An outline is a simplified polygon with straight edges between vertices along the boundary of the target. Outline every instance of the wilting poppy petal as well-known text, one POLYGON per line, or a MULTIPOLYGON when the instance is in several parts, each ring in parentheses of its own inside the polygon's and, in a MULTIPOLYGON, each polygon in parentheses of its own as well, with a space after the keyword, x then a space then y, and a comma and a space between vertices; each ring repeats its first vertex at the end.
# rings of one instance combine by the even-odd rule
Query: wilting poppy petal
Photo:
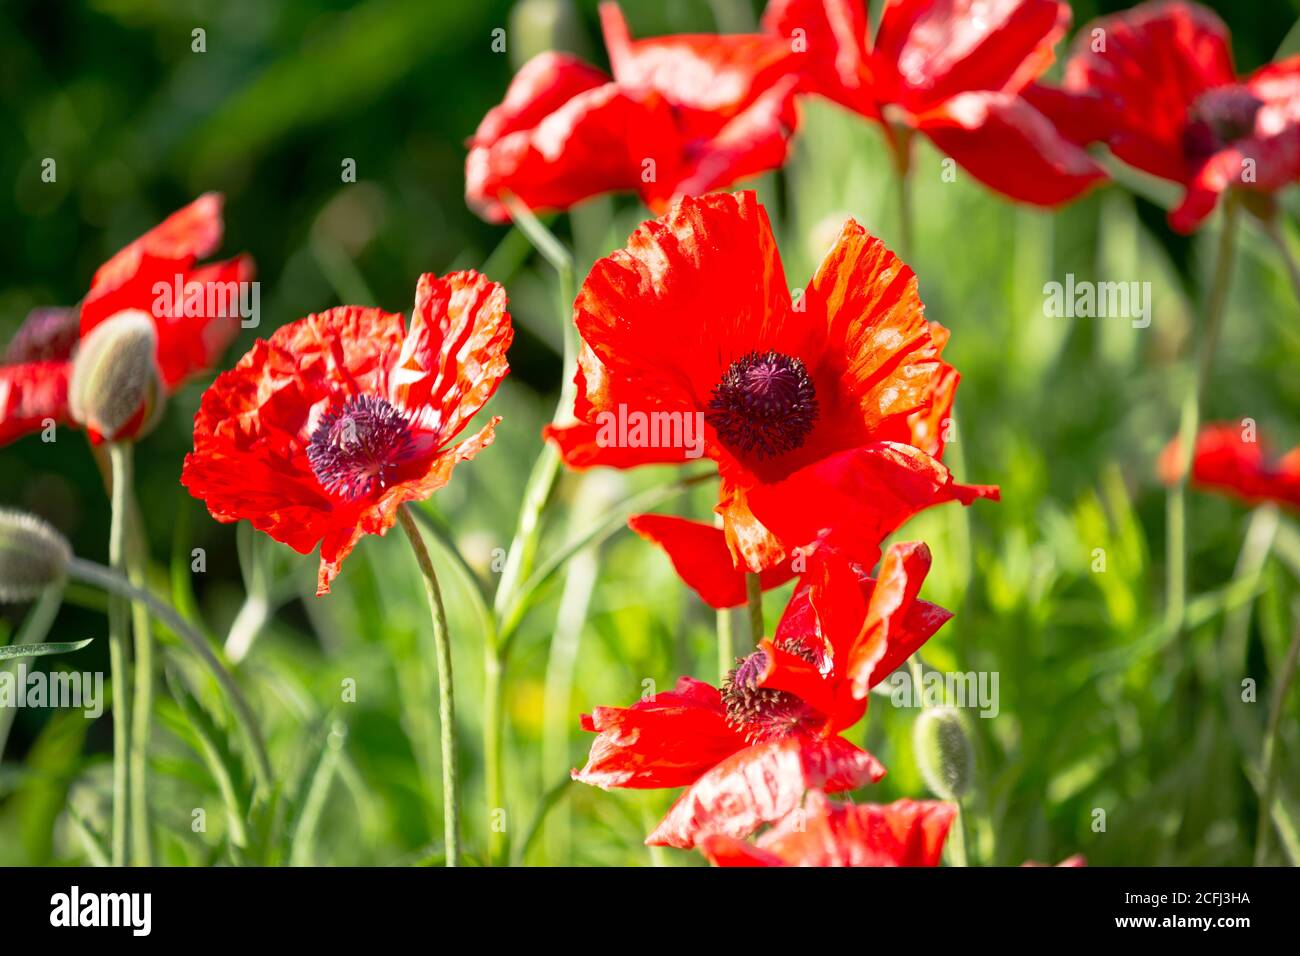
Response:
POLYGON ((738 838, 749 835, 763 823, 778 820, 796 808, 807 790, 817 788, 833 792, 854 789, 880 779, 885 771, 876 759, 841 737, 821 738, 787 737, 743 749, 712 768, 685 790, 645 842, 649 844, 691 848, 702 834, 716 832, 738 838))
POLYGON ((716 764, 745 747, 745 740, 729 726, 718 689, 689 677, 681 677, 673 691, 658 693, 627 708, 599 707, 583 719, 584 729, 597 733, 585 768, 573 771, 572 779, 603 788, 665 788, 689 785, 716 764))
POLYGON ((983 184, 1008 197, 1041 206, 1053 206, 1073 200, 1108 175, 1082 148, 1067 140, 1047 118, 1022 98, 1004 93, 972 92, 953 97, 917 118, 917 126, 944 152, 983 184))
MULTIPOLYGON (((644 514, 630 517, 627 526, 646 540, 661 547, 667 554, 678 576, 713 608, 735 607, 746 603, 746 586, 745 571, 735 567, 722 530, 713 526, 670 515, 644 514)), ((764 591, 778 587, 795 576, 788 559, 760 573, 760 585, 764 591)))

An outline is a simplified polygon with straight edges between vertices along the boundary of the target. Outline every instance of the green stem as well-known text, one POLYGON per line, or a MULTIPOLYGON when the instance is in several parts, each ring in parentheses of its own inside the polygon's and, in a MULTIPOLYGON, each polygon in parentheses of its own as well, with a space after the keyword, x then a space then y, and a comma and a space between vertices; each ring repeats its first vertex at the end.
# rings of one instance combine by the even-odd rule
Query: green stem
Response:
MULTIPOLYGON (((108 612, 109 629, 110 673, 113 691, 111 708, 113 720, 113 798, 110 843, 110 858, 113 866, 124 866, 127 861, 127 816, 130 787, 129 768, 130 750, 129 701, 126 646, 129 614, 129 604, 120 593, 110 597, 108 612)), ((126 571, 126 526, 129 510, 130 458, 118 443, 108 446, 111 465, 111 502, 109 562, 113 572, 122 576, 126 571)))
POLYGON ((454 691, 450 640, 440 587, 426 546, 407 505, 398 508, 399 521, 410 543, 422 576, 430 606, 439 680, 439 713, 440 719, 446 865, 452 867, 459 865, 459 824, 458 765, 456 747, 454 691))
MULTIPOLYGON (((42 643, 48 635, 63 601, 64 584, 60 583, 46 587, 28 614, 13 641, 14 646, 42 643)), ((12 707, 2 707, 0 711, 0 758, 3 754, 17 709, 12 707)), ((17 666, 17 658, 0 662, 0 676, 12 673, 13 668, 17 666)))
MULTIPOLYGON (((540 537, 543 513, 559 472, 560 457, 553 444, 545 443, 530 472, 511 545, 493 603, 493 611, 497 626, 485 642, 485 699, 484 740, 486 768, 486 792, 489 811, 505 810, 502 688, 508 660, 509 641, 500 637, 521 585, 530 575, 540 537)), ((571 318, 573 299, 574 269, 573 256, 521 201, 507 193, 501 198, 516 226, 556 271, 564 349, 561 392, 552 420, 563 423, 571 418, 576 387, 574 380, 577 350, 577 333, 571 318)), ((508 858, 507 830, 494 826, 489 829, 489 861, 503 864, 508 858)))
POLYGON ((893 143, 895 166, 895 191, 899 221, 898 243, 895 249, 896 254, 906 262, 911 265, 913 246, 913 214, 910 171, 911 165, 911 130, 904 127, 896 127, 894 133, 896 138, 893 143))
POLYGON ((1182 464, 1178 481, 1170 488, 1167 500, 1167 545, 1168 557, 1166 614, 1167 628, 1173 641, 1182 634, 1186 618, 1187 583, 1186 522, 1186 493, 1199 426, 1202 400, 1219 338, 1232 275, 1236 229, 1240 200, 1230 191, 1225 200, 1214 273, 1208 295, 1200 350, 1194 378, 1182 403, 1179 437, 1182 464))
POLYGON ((135 587, 121 573, 92 561, 73 557, 66 568, 69 578, 93 585, 116 597, 144 604, 157 620, 178 636, 200 659, 213 675, 229 700, 232 712, 250 750, 259 787, 267 793, 271 791, 273 776, 268 755, 252 711, 237 683, 217 658, 203 636, 171 607, 149 592, 135 587))
POLYGON ((752 572, 746 572, 745 577, 748 614, 753 642, 755 647, 764 639, 765 633, 763 617, 762 592, 761 582, 759 574, 752 572))
POLYGON ((716 631, 718 650, 718 661, 719 681, 725 679, 735 665, 735 660, 733 630, 733 611, 729 608, 719 608, 716 612, 716 631))
POLYGON ((1285 701, 1300 659, 1300 620, 1297 620, 1295 631, 1285 659, 1271 707, 1261 758, 1263 785, 1255 847, 1254 862, 1257 867, 1263 865, 1267 858, 1272 831, 1272 814, 1277 785, 1278 769, 1276 757, 1278 732, 1285 701))
POLYGON ((1263 226, 1264 230, 1278 251, 1298 303, 1300 303, 1300 267, 1287 241, 1277 218, 1264 221, 1263 226))
MULTIPOLYGON (((152 853, 149 814, 148 754, 153 697, 154 666, 153 661, 153 646, 148 609, 133 600, 130 604, 134 646, 134 678, 131 700, 132 709, 129 758, 129 821, 131 864, 137 866, 152 866, 152 853)), ((119 482, 128 513, 136 516, 128 528, 130 540, 125 550, 126 573, 133 586, 144 591, 146 585, 147 548, 133 490, 133 446, 127 442, 110 445, 115 501, 119 482)))
POLYGON ((968 867, 966 825, 965 814, 960 802, 956 803, 957 811, 949 836, 948 843, 952 865, 958 867, 968 867))

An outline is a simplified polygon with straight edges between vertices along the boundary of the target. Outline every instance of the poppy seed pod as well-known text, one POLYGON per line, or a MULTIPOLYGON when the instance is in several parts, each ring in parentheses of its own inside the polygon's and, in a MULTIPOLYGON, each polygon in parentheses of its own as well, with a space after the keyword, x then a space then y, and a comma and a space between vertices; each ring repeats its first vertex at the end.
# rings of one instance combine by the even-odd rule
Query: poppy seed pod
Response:
POLYGON ((965 796, 970 790, 974 774, 974 757, 972 745, 960 713, 954 708, 946 706, 923 710, 914 725, 913 738, 914 753, 922 776, 928 788, 942 799, 956 801, 965 796))
POLYGON ((28 513, 7 509, 0 509, 0 602, 20 602, 34 599, 46 588, 62 579, 72 556, 71 548, 65 538, 48 523, 28 513))
POLYGON ((74 358, 69 388, 69 407, 73 419, 90 431, 93 440, 113 441, 137 438, 147 433, 156 423, 161 412, 163 392, 161 378, 156 359, 157 334, 153 319, 143 311, 132 309, 120 312, 96 326, 84 336, 74 358))

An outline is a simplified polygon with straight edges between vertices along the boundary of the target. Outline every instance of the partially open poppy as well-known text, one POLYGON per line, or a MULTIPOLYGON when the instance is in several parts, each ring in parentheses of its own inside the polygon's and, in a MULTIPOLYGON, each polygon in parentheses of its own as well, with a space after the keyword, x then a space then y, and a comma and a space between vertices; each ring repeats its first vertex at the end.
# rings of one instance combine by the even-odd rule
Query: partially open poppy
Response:
MULTIPOLYGON (((1255 434, 1253 425, 1246 429, 1239 423, 1224 422, 1207 425, 1198 435, 1192 459, 1191 481, 1195 487, 1222 492, 1252 505, 1270 501, 1300 509, 1300 447, 1293 449, 1279 459, 1273 459, 1266 444, 1255 434)), ((1173 484, 1181 477, 1184 457, 1180 443, 1176 437, 1163 451, 1159 463, 1159 474, 1166 483, 1173 484)))
POLYGON ((720 689, 684 676, 673 691, 654 695, 627 708, 599 707, 583 719, 583 728, 598 734, 585 767, 573 779, 604 788, 688 787, 646 841, 689 849, 703 833, 718 832, 740 838, 794 810, 806 790, 817 788, 832 792, 855 789, 882 777, 885 769, 870 755, 839 735, 865 714, 868 693, 926 641, 951 616, 944 609, 916 598, 931 561, 924 543, 893 545, 883 560, 879 578, 869 579, 836 556, 816 558, 803 585, 797 589, 774 633, 732 670, 720 689))
POLYGON ((1270 64, 1242 78, 1235 71, 1228 28, 1212 10, 1197 4, 1166 0, 1155 0, 1091 22, 1082 32, 1066 69, 1066 90, 1099 95, 1104 102, 1107 127, 1101 137, 1117 157, 1140 170, 1185 186, 1185 194, 1168 219, 1179 232, 1192 232, 1214 209, 1221 194, 1236 187, 1263 197, 1300 178, 1300 55, 1270 64))
POLYGON ((80 340, 105 321, 126 312, 143 312, 152 318, 156 334, 156 357, 161 384, 169 393, 191 377, 212 367, 240 329, 238 284, 252 281, 254 263, 245 255, 202 266, 195 264, 219 247, 223 232, 221 195, 208 192, 120 250, 94 273, 89 291, 76 309, 34 309, 20 328, 0 365, 0 445, 42 428, 45 422, 69 423, 68 390, 72 356, 80 340))
POLYGON ((979 181, 1009 198, 1041 206, 1053 206, 1073 199, 1106 176, 1082 148, 1065 137, 1022 93, 1052 65, 1055 47, 1071 21, 1069 5, 1057 0, 888 0, 882 10, 874 41, 870 38, 863 0, 771 0, 762 19, 765 30, 790 42, 804 92, 818 94, 881 124, 893 145, 901 149, 894 127, 919 131, 979 181))
POLYGON ((685 35, 633 40, 617 3, 605 2, 599 10, 614 78, 570 56, 547 51, 521 67, 501 104, 487 114, 472 139, 466 165, 466 199, 473 208, 492 222, 509 219, 500 197, 508 191, 533 210, 561 210, 591 196, 614 191, 635 191, 652 210, 661 211, 673 196, 703 193, 783 165, 795 123, 794 94, 796 80, 787 70, 788 44, 764 35, 685 35))
POLYGON ((195 419, 194 450, 186 458, 181 481, 222 522, 245 520, 303 554, 320 545, 319 595, 327 592, 343 561, 364 534, 384 534, 395 522, 400 504, 426 498, 447 483, 456 464, 469 459, 493 440, 495 417, 465 441, 457 439, 509 371, 506 356, 513 334, 503 288, 473 271, 420 277, 409 329, 400 314, 344 305, 281 327, 267 340, 259 340, 234 368, 221 374, 205 393, 195 419))
POLYGON ((574 304, 581 345, 577 375, 576 424, 545 429, 570 467, 683 463, 704 455, 719 464, 722 529, 652 518, 635 518, 633 526, 666 549, 688 582, 716 606, 737 603, 744 571, 767 572, 767 587, 788 579, 795 551, 826 543, 866 568, 876 564, 880 542, 914 514, 934 504, 998 496, 997 487, 961 485, 939 461, 958 375, 940 356, 948 331, 925 319, 913 272, 859 225, 849 220, 805 291, 792 300, 765 211, 752 192, 681 199, 662 218, 642 224, 624 248, 595 263, 574 304), (731 564, 704 560, 718 549, 721 536, 730 552, 731 564))
POLYGON ((725 867, 938 867, 942 849, 957 812, 955 804, 935 801, 898 800, 890 804, 843 804, 830 801, 821 791, 811 791, 802 805, 750 843, 718 832, 703 836, 698 846, 713 865, 725 867))

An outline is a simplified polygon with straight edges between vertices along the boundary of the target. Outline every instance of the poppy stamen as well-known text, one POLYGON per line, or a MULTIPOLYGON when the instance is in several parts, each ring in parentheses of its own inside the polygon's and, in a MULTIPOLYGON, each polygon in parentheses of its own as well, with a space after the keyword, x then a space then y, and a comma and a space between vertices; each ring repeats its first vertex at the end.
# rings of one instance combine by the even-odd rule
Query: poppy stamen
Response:
POLYGON ((1183 151, 1188 160, 1195 163, 1203 161, 1222 149, 1239 140, 1253 135, 1258 112, 1264 104, 1251 90, 1241 86, 1232 86, 1211 89, 1200 96, 1189 109, 1187 123, 1183 135, 1183 151))
MULTIPOLYGON (((731 670, 723 681, 721 690, 728 724, 753 745, 797 733, 814 731, 823 722, 815 710, 794 693, 758 686, 758 679, 767 666, 767 654, 760 649, 742 659, 737 659, 737 666, 731 670)), ((815 664, 815 654, 800 642, 784 638, 776 646, 815 664)))
POLYGON ((327 492, 352 500, 368 495, 377 488, 386 488, 395 470, 409 457, 415 445, 408 417, 384 399, 366 394, 348 400, 338 409, 322 416, 309 441, 307 456, 313 471, 321 485, 327 492))
POLYGON ((714 389, 706 419, 715 429, 723 443, 744 453, 754 453, 765 459, 800 448, 816 422, 818 407, 813 383, 800 359, 774 351, 762 353, 754 351, 733 362, 714 389))

